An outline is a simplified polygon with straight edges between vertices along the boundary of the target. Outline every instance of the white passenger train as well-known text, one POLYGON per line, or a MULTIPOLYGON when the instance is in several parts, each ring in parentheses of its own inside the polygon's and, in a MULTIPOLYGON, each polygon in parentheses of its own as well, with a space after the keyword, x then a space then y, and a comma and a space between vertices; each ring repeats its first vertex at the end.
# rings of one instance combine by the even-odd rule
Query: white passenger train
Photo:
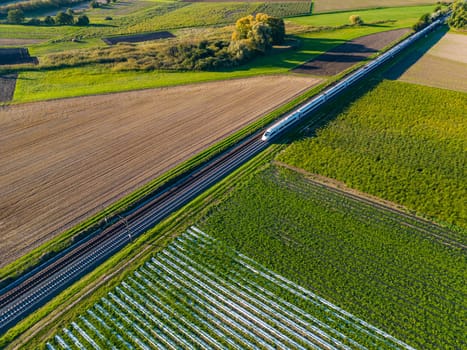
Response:
POLYGON ((412 35, 372 61, 348 76, 333 86, 327 89, 299 108, 286 116, 275 123, 264 132, 261 139, 264 141, 268 141, 282 132, 290 126, 294 124, 304 116, 321 106, 327 100, 334 97, 351 84, 355 82, 386 61, 424 35, 431 31, 438 25, 443 22, 444 19, 439 19, 420 31, 412 35))

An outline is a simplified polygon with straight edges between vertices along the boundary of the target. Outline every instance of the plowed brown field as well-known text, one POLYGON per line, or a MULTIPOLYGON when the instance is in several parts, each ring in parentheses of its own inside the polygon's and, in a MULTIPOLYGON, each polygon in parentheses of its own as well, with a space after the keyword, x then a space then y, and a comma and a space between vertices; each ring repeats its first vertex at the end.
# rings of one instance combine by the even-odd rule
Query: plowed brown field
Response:
POLYGON ((0 229, 2 233, 0 249, 0 268, 69 227, 162 173, 251 122, 319 82, 314 77, 268 76, 150 90, 59 100, 4 107, 0 109, 0 229))
POLYGON ((429 50, 398 79, 407 82, 459 91, 467 92, 467 35, 446 33, 440 41, 429 50))

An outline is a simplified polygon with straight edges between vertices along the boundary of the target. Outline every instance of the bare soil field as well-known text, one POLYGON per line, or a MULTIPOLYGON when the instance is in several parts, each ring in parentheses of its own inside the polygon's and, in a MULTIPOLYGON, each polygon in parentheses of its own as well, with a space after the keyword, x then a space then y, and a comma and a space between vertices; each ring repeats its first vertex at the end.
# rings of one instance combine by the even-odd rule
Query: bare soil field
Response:
POLYGON ((148 33, 131 35, 105 38, 101 39, 108 45, 113 45, 124 42, 131 43, 147 41, 157 40, 176 37, 172 33, 165 31, 160 31, 158 32, 148 33))
POLYGON ((346 1, 338 0, 315 0, 313 7, 313 13, 318 13, 331 12, 352 10, 359 9, 378 8, 387 7, 410 6, 432 4, 436 3, 438 1, 428 0, 344 0, 346 1))
POLYGON ((426 53, 414 64, 399 77, 399 80, 412 83, 467 92, 467 35, 447 33, 426 53))
POLYGON ((0 103, 4 102, 8 102, 12 100, 13 98, 14 93, 16 85, 17 74, 10 74, 6 75, 0 76, 0 103))
POLYGON ((0 38, 0 46, 26 46, 28 45, 40 43, 45 41, 46 40, 40 39, 26 39, 6 38, 0 38))
POLYGON ((322 76, 330 76, 335 75, 349 68, 355 64, 362 61, 399 39, 410 31, 410 29, 405 28, 368 35, 352 40, 336 47, 335 48, 292 70, 297 73, 305 73, 322 76))
POLYGON ((27 48, 0 48, 0 65, 8 65, 28 63, 38 63, 36 57, 31 57, 27 48))
POLYGON ((319 82, 312 77, 282 76, 268 76, 149 90, 68 99, 11 106, 0 108, 0 199, 0 228, 2 235, 0 250, 0 268, 81 220, 187 159, 219 140, 250 123, 319 82))

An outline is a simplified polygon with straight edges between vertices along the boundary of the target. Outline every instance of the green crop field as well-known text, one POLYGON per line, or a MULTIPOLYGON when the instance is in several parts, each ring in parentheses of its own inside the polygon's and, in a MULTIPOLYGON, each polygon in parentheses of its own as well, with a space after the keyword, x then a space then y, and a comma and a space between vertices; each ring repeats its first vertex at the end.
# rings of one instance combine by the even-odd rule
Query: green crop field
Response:
POLYGON ((461 348, 467 331, 465 323, 466 293, 465 281, 467 268, 464 249, 466 241, 465 231, 452 231, 357 200, 320 186, 300 174, 282 167, 273 165, 262 170, 240 186, 230 191, 225 200, 210 209, 199 224, 203 231, 223 241, 229 246, 250 257, 266 267, 284 276, 414 347, 419 349, 436 348, 461 348))
POLYGON ((384 81, 375 88, 349 106, 336 108, 331 117, 336 119, 326 127, 318 132, 316 137, 308 137, 292 144, 284 153, 279 156, 279 160, 303 169, 342 181, 354 188, 403 205, 410 209, 436 219, 467 227, 467 217, 465 201, 467 194, 465 175, 467 155, 467 121, 464 114, 467 109, 467 94, 463 93, 391 81, 384 81))
POLYGON ((288 20, 297 24, 313 26, 319 27, 324 26, 339 26, 349 24, 349 15, 359 15, 365 23, 369 23, 394 20, 403 21, 408 26, 410 26, 416 22, 422 14, 433 12, 435 5, 426 5, 424 6, 402 7, 382 9, 356 10, 352 11, 324 14, 318 14, 314 15, 291 18, 288 20))
POLYGON ((432 0, 348 0, 344 1, 340 0, 313 0, 313 13, 332 12, 343 11, 359 9, 372 8, 390 7, 405 6, 410 6, 430 4, 434 4, 438 1, 432 0))

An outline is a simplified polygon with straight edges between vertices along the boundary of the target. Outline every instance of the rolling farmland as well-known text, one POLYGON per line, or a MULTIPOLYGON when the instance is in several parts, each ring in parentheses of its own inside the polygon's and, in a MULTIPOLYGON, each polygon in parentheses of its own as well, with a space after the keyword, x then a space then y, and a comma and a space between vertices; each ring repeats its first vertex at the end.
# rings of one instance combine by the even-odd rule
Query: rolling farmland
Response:
POLYGON ((63 327, 46 342, 49 349, 63 349, 77 347, 82 349, 133 348, 194 348, 209 349, 214 348, 237 349, 253 348, 274 349, 278 347, 301 349, 358 349, 364 346, 384 349, 399 348, 412 349, 408 345, 342 309, 312 292, 263 267, 247 257, 238 253, 193 226, 165 249, 128 276, 116 287, 68 325, 63 327))
POLYGON ((465 181, 467 129, 465 114, 467 107, 466 93, 438 89, 393 81, 384 81, 349 105, 344 103, 342 107, 336 107, 329 115, 334 121, 318 132, 316 137, 306 137, 292 144, 284 153, 279 156, 279 160, 302 169, 342 181, 350 187, 405 206, 410 209, 441 221, 453 223, 467 227, 467 214, 465 204, 467 190, 465 181))
POLYGON ((444 36, 407 70, 399 77, 401 81, 460 91, 467 92, 467 35, 450 33, 446 33, 444 36), (430 71, 430 75, 425 73, 430 71))
POLYGON ((205 231, 261 264, 328 300, 416 348, 450 347, 461 348, 466 330, 464 320, 466 303, 465 273, 466 269, 465 250, 467 245, 465 230, 450 230, 396 211, 371 201, 353 197, 310 180, 304 175, 279 166, 271 166, 263 170, 234 190, 230 190, 223 203, 209 209, 199 226, 205 231))
POLYGON ((314 78, 274 76, 143 91, 12 106, 0 110, 0 120, 2 157, 0 161, 2 172, 0 187, 2 202, 0 220, 4 234, 1 246, 1 267, 5 265, 74 224, 131 191, 234 131, 241 128, 318 82, 314 78), (205 105, 212 106, 206 111, 205 105))

